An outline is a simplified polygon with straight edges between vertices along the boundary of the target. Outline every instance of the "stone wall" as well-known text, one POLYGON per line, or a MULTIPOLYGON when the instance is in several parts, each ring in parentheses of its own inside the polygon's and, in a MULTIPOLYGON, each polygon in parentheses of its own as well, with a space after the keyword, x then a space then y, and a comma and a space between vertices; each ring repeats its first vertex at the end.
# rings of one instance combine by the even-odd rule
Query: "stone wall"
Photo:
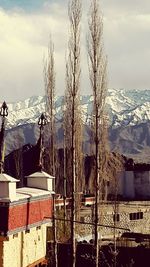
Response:
MULTIPOLYGON (((150 230, 150 202, 143 202, 143 205, 139 202, 124 202, 120 203, 117 203, 116 210, 116 211, 118 215, 118 221, 116 221, 116 228, 115 233, 116 235, 120 235, 124 232, 128 232, 128 228, 131 232, 145 233, 149 234, 150 230), (124 228, 122 229, 117 229, 117 227, 120 228, 124 228)), ((114 211, 115 207, 112 203, 109 203, 101 205, 100 212, 100 217, 99 224, 104 225, 106 226, 103 226, 99 227, 99 230, 100 236, 113 236, 114 234, 114 211), (110 227, 105 227, 108 226, 112 226, 112 228, 110 227)), ((92 209, 88 208, 90 209, 82 209, 80 215, 81 213, 81 220, 85 222, 92 223, 92 220, 94 220, 94 217, 92 209)), ((92 234, 93 230, 94 230, 94 226, 83 224, 80 227, 80 232, 81 232, 83 236, 92 234)))

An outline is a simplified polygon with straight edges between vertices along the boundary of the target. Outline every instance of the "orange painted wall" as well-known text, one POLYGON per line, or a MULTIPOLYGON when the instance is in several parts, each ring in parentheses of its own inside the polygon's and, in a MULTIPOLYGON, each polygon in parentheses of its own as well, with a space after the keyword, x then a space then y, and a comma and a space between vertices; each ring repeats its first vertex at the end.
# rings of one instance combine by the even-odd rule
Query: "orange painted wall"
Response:
POLYGON ((52 199, 45 199, 43 200, 39 200, 20 205, 16 205, 11 207, 9 207, 8 224, 8 231, 9 231, 22 227, 42 221, 47 217, 51 218, 52 216, 52 199))

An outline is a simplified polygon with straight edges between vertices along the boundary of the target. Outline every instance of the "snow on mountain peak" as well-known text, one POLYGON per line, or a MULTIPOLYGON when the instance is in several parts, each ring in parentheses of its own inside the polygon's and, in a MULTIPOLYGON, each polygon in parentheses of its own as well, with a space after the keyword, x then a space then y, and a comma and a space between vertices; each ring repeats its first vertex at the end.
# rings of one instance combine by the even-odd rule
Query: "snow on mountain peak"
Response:
MULTIPOLYGON (((133 125, 150 120, 150 90, 137 90, 115 89, 109 89, 108 94, 106 101, 107 105, 107 112, 108 110, 110 124, 115 127, 129 125, 133 125)), ((9 129, 21 125, 31 123, 37 123, 39 117, 42 112, 45 112, 45 96, 33 96, 23 101, 21 101, 14 103, 8 103, 9 114, 7 121, 7 128, 9 129)), ((91 115, 92 111, 92 107, 93 97, 90 95, 81 96, 81 108, 84 120, 86 121, 89 116, 91 115)), ((62 116, 62 111, 61 107, 63 102, 63 98, 64 97, 60 96, 56 98, 55 104, 56 106, 56 116, 59 120, 62 116)))

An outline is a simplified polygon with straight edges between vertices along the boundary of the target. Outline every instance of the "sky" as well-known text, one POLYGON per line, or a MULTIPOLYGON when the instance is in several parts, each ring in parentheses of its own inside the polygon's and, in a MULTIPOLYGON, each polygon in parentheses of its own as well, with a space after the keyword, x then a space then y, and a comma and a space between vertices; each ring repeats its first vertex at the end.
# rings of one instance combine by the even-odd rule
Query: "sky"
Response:
MULTIPOLYGON (((43 58, 47 56, 47 50, 50 33, 54 42, 55 52, 56 92, 56 94, 63 94, 65 86, 65 59, 67 51, 67 47, 69 27, 67 6, 68 0, 0 0, 0 103, 5 99, 8 102, 16 101, 24 99, 34 95, 44 95, 43 58)), ((103 14, 104 28, 104 40, 105 52, 108 58, 108 88, 145 89, 150 89, 150 28, 150 0, 101 0, 101 9, 103 14)), ((86 45, 87 21, 87 16, 90 5, 90 0, 83 0, 83 11, 81 31, 81 64, 82 70, 81 89, 81 93, 88 94, 91 92, 89 84, 88 74, 86 45)))

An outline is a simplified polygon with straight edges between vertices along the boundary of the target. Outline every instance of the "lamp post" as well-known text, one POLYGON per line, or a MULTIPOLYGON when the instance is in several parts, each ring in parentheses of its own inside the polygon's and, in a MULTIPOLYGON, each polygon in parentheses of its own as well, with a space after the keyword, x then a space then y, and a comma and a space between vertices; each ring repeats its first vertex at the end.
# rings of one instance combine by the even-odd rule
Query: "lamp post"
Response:
MULTIPOLYGON (((42 160, 43 144, 43 131, 45 124, 46 126, 48 122, 46 117, 43 112, 39 118, 38 123, 38 124, 40 128, 40 134, 39 141, 40 149, 39 162, 39 166, 37 166, 41 169, 40 170, 42 169, 42 160)), ((53 221, 53 231, 54 249, 53 253, 54 251, 54 266, 56 267, 58 266, 57 251, 57 244, 56 227, 56 217, 55 200, 55 191, 52 195, 53 199, 53 217, 52 215, 53 221)))
POLYGON ((56 230, 57 228, 56 221, 57 223, 56 218, 56 213, 55 198, 55 193, 52 194, 53 200, 53 217, 52 215, 53 221, 53 257, 54 255, 53 261, 54 267, 58 267, 58 263, 57 250, 57 232, 56 230))
POLYGON ((4 101, 0 109, 0 115, 2 118, 2 122, 0 134, 0 173, 4 172, 3 171, 4 159, 4 141, 5 125, 5 119, 8 115, 8 108, 6 102, 4 101))
POLYGON ((0 116, 2 116, 4 118, 8 116, 8 108, 6 102, 4 101, 0 109, 0 116))
POLYGON ((39 118, 38 123, 38 124, 40 127, 40 134, 41 132, 43 129, 43 128, 47 123, 47 119, 45 115, 44 114, 43 112, 39 118))
POLYGON ((41 170, 43 166, 43 160, 42 155, 43 157, 42 153, 43 155, 43 131, 44 127, 47 123, 47 119, 45 115, 44 114, 43 112, 39 118, 38 123, 40 130, 39 145, 39 151, 40 149, 39 153, 39 157, 38 168, 41 170))

